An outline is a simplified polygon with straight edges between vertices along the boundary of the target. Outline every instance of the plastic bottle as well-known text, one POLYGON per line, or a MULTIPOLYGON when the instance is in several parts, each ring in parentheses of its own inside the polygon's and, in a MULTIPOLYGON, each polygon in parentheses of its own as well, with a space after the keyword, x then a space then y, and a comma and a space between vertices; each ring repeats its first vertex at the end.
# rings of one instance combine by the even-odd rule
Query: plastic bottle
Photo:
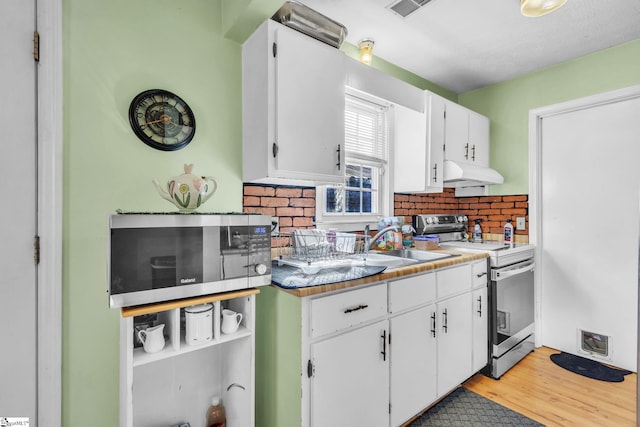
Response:
POLYGON ((513 232, 514 232, 513 226, 511 223, 511 219, 508 219, 507 222, 504 227, 504 243, 509 245, 512 248, 514 244, 513 232))
POLYGON ((474 242, 482 242, 482 230, 480 225, 481 221, 481 219, 476 219, 475 222, 472 240, 474 242))
POLYGON ((212 397, 212 404, 207 411, 206 418, 206 427, 225 427, 226 423, 226 419, 225 410, 218 396, 212 397))

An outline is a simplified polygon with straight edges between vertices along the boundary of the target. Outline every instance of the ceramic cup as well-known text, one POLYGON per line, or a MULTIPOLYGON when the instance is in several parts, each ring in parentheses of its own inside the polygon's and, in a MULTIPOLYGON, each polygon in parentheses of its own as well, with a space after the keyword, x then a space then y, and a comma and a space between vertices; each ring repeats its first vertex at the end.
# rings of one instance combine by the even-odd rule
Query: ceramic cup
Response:
POLYGON ((243 317, 242 313, 237 313, 229 309, 222 309, 222 322, 221 329, 222 333, 227 334, 231 334, 237 331, 241 321, 243 317))

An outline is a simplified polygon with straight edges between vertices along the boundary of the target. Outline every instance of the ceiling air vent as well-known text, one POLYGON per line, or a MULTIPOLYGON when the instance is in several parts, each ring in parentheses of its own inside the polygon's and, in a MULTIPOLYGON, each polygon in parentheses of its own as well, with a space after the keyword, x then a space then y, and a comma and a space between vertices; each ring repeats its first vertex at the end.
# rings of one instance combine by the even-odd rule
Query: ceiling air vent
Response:
POLYGON ((420 8, 433 0, 400 0, 393 3, 387 7, 397 14, 403 17, 406 17, 420 8))

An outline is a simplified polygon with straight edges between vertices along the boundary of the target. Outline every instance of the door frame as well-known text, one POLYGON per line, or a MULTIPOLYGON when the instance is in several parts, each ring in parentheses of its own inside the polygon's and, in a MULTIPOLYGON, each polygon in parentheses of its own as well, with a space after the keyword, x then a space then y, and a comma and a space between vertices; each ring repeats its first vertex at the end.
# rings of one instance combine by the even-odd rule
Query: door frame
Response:
MULTIPOLYGON (((529 167, 529 225, 530 229, 529 239, 535 246, 536 270, 541 271, 544 267, 542 260, 541 236, 542 230, 541 217, 542 219, 541 192, 542 166, 541 162, 542 158, 541 152, 542 148, 542 120, 554 116, 603 105, 615 103, 640 97, 640 85, 636 85, 625 88, 602 93, 530 110, 529 115, 529 140, 528 145, 529 167)), ((535 346, 539 347, 542 341, 540 321, 541 315, 540 303, 541 299, 541 274, 535 274, 534 279, 535 317, 535 346)))
POLYGON ((38 80, 37 108, 38 156, 37 184, 38 188, 38 212, 37 223, 41 256, 37 270, 37 425, 44 426, 60 427, 62 420, 61 404, 62 386, 61 375, 62 363, 62 240, 63 200, 62 196, 63 138, 63 96, 62 13, 62 0, 36 0, 37 9, 36 14, 37 29, 40 35, 40 60, 37 66, 38 80))

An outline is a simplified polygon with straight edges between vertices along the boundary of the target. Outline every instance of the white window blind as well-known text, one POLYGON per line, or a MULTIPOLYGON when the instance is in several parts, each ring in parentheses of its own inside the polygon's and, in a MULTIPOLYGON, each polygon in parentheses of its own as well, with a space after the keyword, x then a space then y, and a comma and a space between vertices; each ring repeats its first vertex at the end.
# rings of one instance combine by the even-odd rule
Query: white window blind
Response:
POLYGON ((388 108, 371 102, 362 100, 356 97, 347 95, 345 102, 345 149, 349 157, 386 164, 388 156, 388 150, 387 146, 388 136, 387 113, 388 108))

